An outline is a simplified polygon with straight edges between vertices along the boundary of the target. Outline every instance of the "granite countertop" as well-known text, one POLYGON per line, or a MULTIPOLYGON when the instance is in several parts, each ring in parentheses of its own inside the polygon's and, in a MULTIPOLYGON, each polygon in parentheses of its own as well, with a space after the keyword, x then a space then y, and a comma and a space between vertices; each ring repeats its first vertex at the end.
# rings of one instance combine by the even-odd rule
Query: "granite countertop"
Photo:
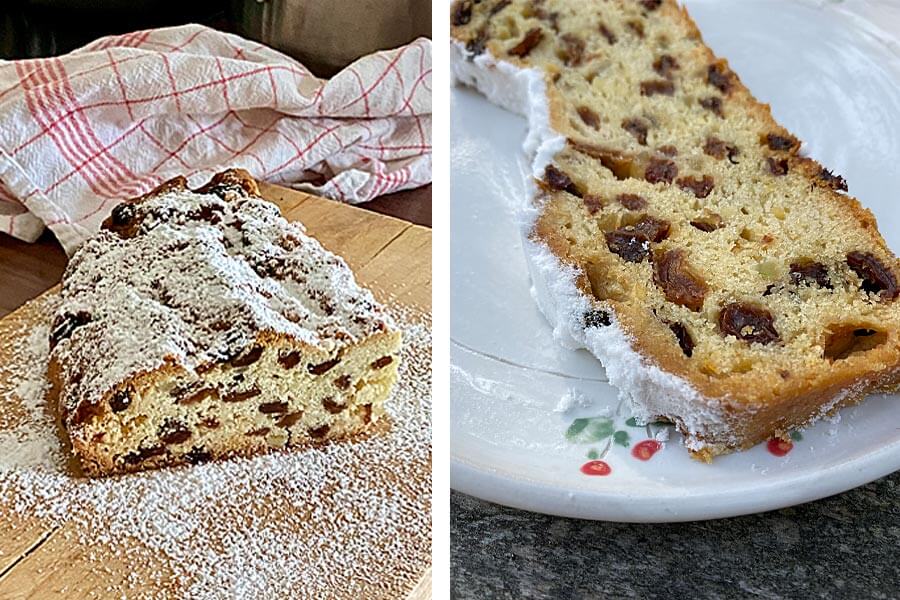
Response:
POLYGON ((530 513, 495 505, 453 491, 451 498, 451 598, 458 599, 603 598, 732 598, 799 599, 803 598, 900 599, 900 471, 835 497, 772 512, 721 520, 671 524, 632 524, 584 521, 530 513))

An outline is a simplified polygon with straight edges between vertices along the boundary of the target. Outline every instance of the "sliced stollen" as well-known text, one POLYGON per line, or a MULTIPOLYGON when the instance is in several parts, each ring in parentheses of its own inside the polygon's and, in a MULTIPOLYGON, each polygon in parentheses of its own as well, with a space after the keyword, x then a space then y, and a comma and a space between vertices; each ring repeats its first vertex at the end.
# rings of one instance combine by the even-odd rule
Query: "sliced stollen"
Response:
POLYGON ((84 473, 96 476, 253 453, 346 437, 363 430, 380 417, 396 376, 401 335, 368 290, 358 286, 347 264, 304 233, 302 225, 285 221, 276 205, 260 198, 255 181, 243 170, 227 170, 199 190, 188 190, 185 178, 176 178, 145 196, 116 206, 100 231, 75 252, 62 279, 61 300, 50 333, 50 371, 64 429, 84 473))
POLYGON ((805 426, 873 392, 896 389, 900 380, 900 316, 897 260, 879 234, 873 215, 848 194, 844 179, 799 153, 801 142, 773 120, 768 106, 757 101, 724 60, 713 55, 685 10, 673 0, 464 0, 451 6, 454 76, 500 105, 528 116, 530 129, 525 151, 533 155, 533 197, 524 199, 521 210, 535 296, 559 340, 573 347, 586 347, 603 362, 610 380, 630 402, 638 420, 671 420, 684 435, 692 455, 705 460, 805 426))

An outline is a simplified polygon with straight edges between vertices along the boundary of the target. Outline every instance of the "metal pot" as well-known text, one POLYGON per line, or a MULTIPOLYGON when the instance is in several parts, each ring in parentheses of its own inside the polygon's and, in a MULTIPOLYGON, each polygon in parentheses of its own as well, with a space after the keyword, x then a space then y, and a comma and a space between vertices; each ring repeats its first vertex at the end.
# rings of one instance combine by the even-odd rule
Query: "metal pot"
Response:
POLYGON ((278 49, 298 59, 319 76, 328 77, 358 58, 377 50, 398 47, 420 36, 431 36, 431 0, 232 0, 232 18, 239 33, 278 49))

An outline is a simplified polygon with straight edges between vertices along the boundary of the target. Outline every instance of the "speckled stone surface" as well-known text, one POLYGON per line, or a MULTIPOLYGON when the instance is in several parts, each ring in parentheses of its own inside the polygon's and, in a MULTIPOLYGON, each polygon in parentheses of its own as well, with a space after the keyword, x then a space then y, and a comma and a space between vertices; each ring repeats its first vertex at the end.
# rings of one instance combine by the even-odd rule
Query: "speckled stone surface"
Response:
POLYGON ((484 502, 455 492, 451 496, 451 597, 455 599, 608 598, 725 598, 803 599, 807 598, 900 599, 900 471, 889 476, 836 497, 768 513, 713 521, 646 525, 583 521, 529 513, 484 502))

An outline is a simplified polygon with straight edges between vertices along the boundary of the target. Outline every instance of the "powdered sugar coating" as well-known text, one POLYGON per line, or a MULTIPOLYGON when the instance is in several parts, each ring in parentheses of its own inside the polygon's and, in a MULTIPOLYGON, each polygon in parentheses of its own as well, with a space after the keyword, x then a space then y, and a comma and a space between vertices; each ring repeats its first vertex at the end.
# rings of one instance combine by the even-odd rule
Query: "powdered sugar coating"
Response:
POLYGON ((237 356, 262 333, 288 337, 317 348, 332 351, 390 327, 389 320, 369 292, 357 284, 347 264, 304 233, 303 226, 283 219, 276 205, 254 196, 225 178, 225 183, 205 192, 193 192, 177 182, 135 204, 107 222, 105 229, 84 243, 71 260, 62 280, 62 300, 54 316, 54 335, 60 338, 50 357, 61 367, 62 391, 60 400, 69 415, 78 403, 98 404, 105 395, 128 378, 171 364, 189 370, 237 356), (69 336, 58 335, 73 315, 86 323, 72 328, 69 336))

